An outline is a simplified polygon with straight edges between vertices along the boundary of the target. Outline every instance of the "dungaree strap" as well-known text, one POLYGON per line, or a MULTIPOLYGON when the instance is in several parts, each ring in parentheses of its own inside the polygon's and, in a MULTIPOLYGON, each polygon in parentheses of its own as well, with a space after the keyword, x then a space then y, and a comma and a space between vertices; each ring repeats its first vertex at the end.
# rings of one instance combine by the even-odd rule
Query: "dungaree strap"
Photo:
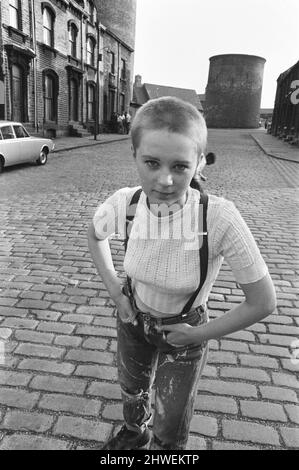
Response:
POLYGON ((206 279, 208 266, 208 245, 207 222, 208 194, 201 192, 200 195, 201 204, 203 205, 203 243, 200 249, 200 282, 198 287, 196 291, 192 295, 186 304, 181 313, 184 314, 190 311, 194 302, 202 287, 206 279))
MULTIPOLYGON (((136 212, 136 208, 143 188, 139 188, 133 195, 129 205, 129 210, 133 205, 133 213, 131 214, 126 214, 126 228, 125 235, 126 233, 126 238, 124 243, 125 251, 126 253, 129 237, 129 224, 133 222, 136 212), (135 205, 135 209, 134 211, 134 207, 135 205)), ((131 283, 131 279, 128 275, 127 278, 127 284, 129 291, 130 295, 133 297, 132 287, 131 283)))
MULTIPOLYGON (((129 238, 129 234, 128 227, 129 229, 129 224, 133 222, 135 216, 136 210, 136 206, 133 214, 126 214, 126 232, 125 230, 126 238, 124 243, 125 249, 125 253, 126 251, 129 238)), ((135 205, 137 206, 142 190, 142 188, 139 188, 133 195, 129 205, 129 210, 130 208, 130 207, 135 205)))
MULTIPOLYGON (((197 289, 192 295, 186 304, 181 313, 184 314, 190 311, 193 304, 204 283, 206 279, 208 266, 208 244, 207 221, 208 195, 204 192, 200 191, 200 202, 203 206, 203 243, 200 249, 200 281, 199 285, 197 289)), ((135 209, 134 213, 126 216, 126 238, 124 244, 126 253, 129 237, 128 228, 129 224, 133 222, 135 215, 136 211, 135 209)), ((134 194, 130 202, 129 206, 137 205, 143 188, 139 188, 134 194)), ((133 296, 131 281, 131 277, 127 276, 127 283, 130 294, 133 296)))

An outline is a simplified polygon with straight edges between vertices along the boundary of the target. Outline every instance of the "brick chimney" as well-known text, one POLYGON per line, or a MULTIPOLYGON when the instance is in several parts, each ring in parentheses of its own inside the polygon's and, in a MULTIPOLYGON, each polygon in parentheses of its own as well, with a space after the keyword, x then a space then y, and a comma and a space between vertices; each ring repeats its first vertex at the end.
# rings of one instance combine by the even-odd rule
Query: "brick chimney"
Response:
POLYGON ((142 85, 142 79, 141 75, 136 75, 135 77, 135 81, 134 86, 137 87, 141 87, 142 85))

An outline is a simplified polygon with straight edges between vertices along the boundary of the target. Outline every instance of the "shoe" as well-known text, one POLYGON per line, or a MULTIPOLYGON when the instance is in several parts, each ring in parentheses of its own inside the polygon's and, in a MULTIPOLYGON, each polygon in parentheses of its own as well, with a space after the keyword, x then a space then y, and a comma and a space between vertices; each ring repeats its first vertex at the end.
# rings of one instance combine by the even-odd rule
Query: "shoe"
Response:
POLYGON ((141 434, 128 430, 124 424, 119 432, 112 438, 107 441, 101 449, 104 450, 126 450, 141 449, 149 443, 151 437, 149 429, 147 427, 141 434))

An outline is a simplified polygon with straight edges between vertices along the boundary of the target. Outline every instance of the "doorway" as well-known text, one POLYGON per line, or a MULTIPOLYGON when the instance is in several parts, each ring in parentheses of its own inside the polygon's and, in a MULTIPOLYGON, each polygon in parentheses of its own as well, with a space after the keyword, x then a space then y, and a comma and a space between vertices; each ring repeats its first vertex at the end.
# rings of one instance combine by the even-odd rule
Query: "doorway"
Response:
POLYGON ((13 65, 12 68, 12 114, 15 121, 23 122, 24 112, 24 103, 25 91, 23 88, 23 72, 21 67, 17 65, 13 65))
POLYGON ((70 120, 73 121, 78 121, 78 85, 76 80, 71 78, 70 83, 70 120))

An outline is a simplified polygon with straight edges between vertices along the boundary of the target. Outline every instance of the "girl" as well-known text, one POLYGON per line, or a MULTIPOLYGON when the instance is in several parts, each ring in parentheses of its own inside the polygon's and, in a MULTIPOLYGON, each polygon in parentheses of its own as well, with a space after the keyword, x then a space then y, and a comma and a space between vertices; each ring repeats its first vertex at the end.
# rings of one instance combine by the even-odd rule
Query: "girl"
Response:
POLYGON ((207 142, 207 128, 203 117, 192 105, 171 97, 165 97, 147 102, 136 114, 131 130, 133 154, 142 187, 121 189, 106 200, 96 212, 88 233, 90 252, 99 273, 117 309, 118 348, 117 352, 119 381, 122 389, 124 424, 119 433, 104 445, 102 449, 139 449, 150 444, 150 449, 185 449, 197 390, 197 383, 207 359, 208 341, 245 328, 262 319, 275 309, 275 291, 266 265, 246 224, 233 204, 225 199, 200 192, 197 182, 197 172, 201 165, 207 142), (206 305, 209 295, 224 258, 227 261, 244 293, 246 299, 221 317, 209 322, 206 305), (115 231, 128 241, 123 265, 128 277, 123 287, 113 265, 108 238, 115 231), (151 416, 151 390, 155 379, 155 408, 152 439, 148 427, 151 416))

